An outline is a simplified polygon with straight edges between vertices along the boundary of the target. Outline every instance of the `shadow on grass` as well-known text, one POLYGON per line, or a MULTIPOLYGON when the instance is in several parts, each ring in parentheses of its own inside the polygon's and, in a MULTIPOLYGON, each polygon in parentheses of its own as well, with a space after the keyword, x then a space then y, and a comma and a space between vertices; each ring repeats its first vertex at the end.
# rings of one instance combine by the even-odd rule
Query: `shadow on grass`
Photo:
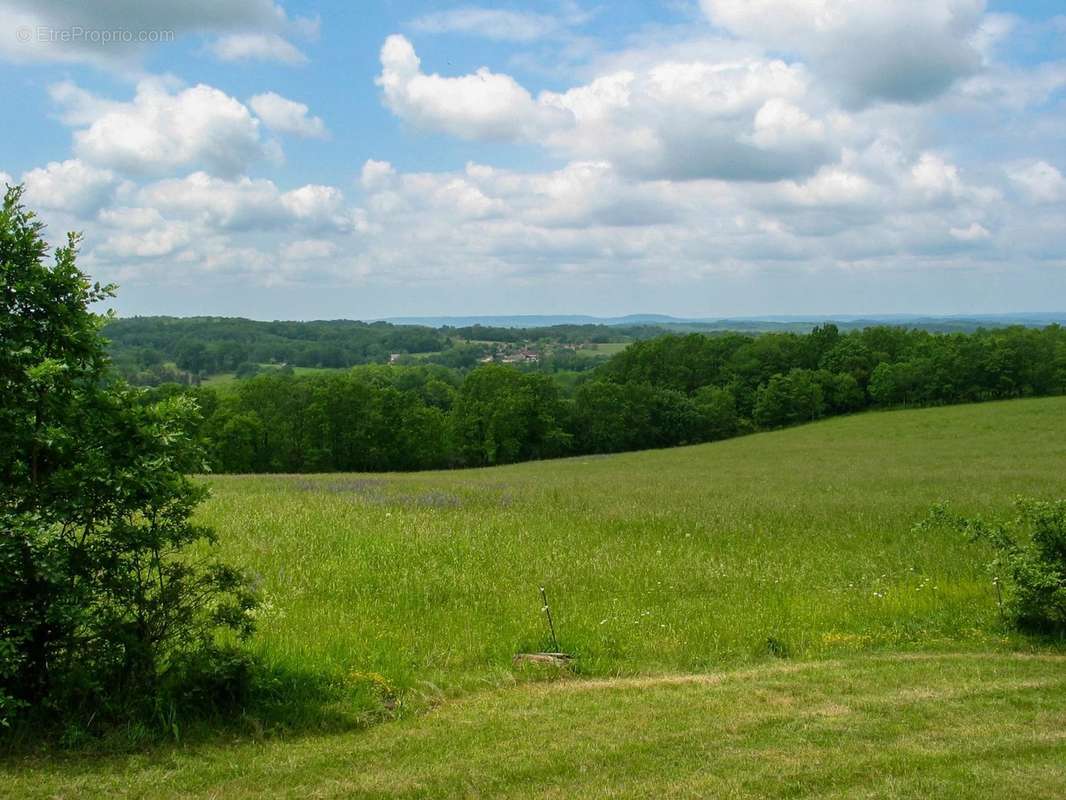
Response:
POLYGON ((394 718, 395 694, 384 678, 371 674, 330 674, 295 670, 235 651, 181 665, 161 680, 157 692, 150 701, 81 708, 57 721, 43 712, 31 714, 9 730, 0 730, 0 762, 47 762, 50 767, 99 770, 99 758, 114 758, 117 764, 131 756, 164 758, 177 749, 187 753, 220 744, 251 743, 283 737, 287 739, 357 730, 394 718))

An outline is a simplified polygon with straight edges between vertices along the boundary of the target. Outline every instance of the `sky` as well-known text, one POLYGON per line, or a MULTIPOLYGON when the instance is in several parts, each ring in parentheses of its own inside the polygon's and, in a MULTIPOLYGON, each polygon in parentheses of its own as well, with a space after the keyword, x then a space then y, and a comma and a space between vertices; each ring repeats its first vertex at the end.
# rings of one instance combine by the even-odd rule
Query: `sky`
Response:
POLYGON ((1066 310, 1066 8, 1060 0, 692 0, 508 3, 227 0, 0 0, 0 181, 25 185, 24 202, 38 213, 53 244, 73 230, 83 232, 79 265, 96 280, 119 284, 118 313, 241 316, 262 319, 380 318, 397 316, 663 313, 689 317, 905 313, 952 314, 1066 310))

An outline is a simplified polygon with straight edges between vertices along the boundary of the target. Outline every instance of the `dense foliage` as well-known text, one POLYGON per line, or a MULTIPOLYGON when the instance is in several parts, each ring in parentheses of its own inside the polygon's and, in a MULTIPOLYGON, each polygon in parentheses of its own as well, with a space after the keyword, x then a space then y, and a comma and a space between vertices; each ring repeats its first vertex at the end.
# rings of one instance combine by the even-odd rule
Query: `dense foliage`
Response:
POLYGON ((253 598, 240 572, 212 559, 209 549, 195 546, 213 539, 212 531, 191 522, 190 515, 207 491, 185 476, 204 467, 202 452, 190 433, 199 412, 189 397, 176 396, 159 403, 146 403, 141 392, 110 380, 99 319, 88 307, 111 294, 111 288, 91 284, 75 265, 77 238, 73 234, 48 265, 40 223, 20 205, 20 189, 10 189, 0 212, 0 665, 0 724, 31 710, 40 718, 83 716, 100 720, 158 700, 156 689, 180 660, 211 650, 218 629, 247 634, 253 598))
POLYGON ((973 540, 988 543, 996 554, 994 560, 988 565, 997 586, 1005 585, 1004 609, 1014 624, 1022 630, 1044 633, 1066 633, 1066 501, 1049 502, 1028 498, 1016 500, 1017 515, 1009 520, 991 520, 963 517, 953 514, 944 506, 936 507, 930 517, 919 527, 944 526, 965 533, 973 540))
POLYGON ((1055 325, 1040 329, 1009 327, 955 335, 881 326, 843 333, 830 323, 807 334, 669 335, 634 343, 594 371, 551 374, 494 363, 461 370, 437 365, 373 365, 304 376, 273 372, 238 381, 221 390, 160 387, 147 396, 154 399, 192 391, 206 415, 200 431, 215 470, 226 472, 382 471, 499 464, 571 454, 606 453, 711 441, 755 430, 767 430, 871 408, 931 405, 1066 393, 1066 330, 1055 325))
POLYGON ((138 383, 151 384, 178 377, 183 373, 194 376, 224 372, 253 374, 259 364, 270 363, 294 366, 336 368, 386 361, 392 353, 424 353, 443 350, 450 341, 439 332, 428 328, 342 320, 307 322, 264 322, 235 318, 199 317, 183 318, 161 317, 135 317, 111 320, 105 330, 114 364, 126 377, 138 383))

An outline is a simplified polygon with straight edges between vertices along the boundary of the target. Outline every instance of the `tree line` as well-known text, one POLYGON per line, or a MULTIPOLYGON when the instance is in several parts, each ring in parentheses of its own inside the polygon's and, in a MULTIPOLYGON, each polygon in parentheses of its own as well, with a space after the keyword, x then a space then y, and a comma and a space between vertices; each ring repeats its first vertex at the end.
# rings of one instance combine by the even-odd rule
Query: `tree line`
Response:
POLYGON ((367 366, 311 376, 265 374, 239 382, 227 390, 162 387, 146 393, 146 403, 177 393, 195 393, 203 414, 197 431, 215 471, 228 472, 382 471, 481 466, 579 454, 606 453, 707 442, 758 430, 767 430, 866 409, 935 405, 1065 393, 1066 389, 1066 331, 1056 324, 1042 329, 1009 327, 964 334, 938 334, 892 327, 875 327, 844 333, 828 323, 807 334, 668 335, 634 343, 599 367, 570 380, 493 363, 462 371, 439 366, 367 366))
POLYGON ((237 318, 205 317, 133 317, 110 320, 105 329, 109 353, 116 369, 131 382, 152 385, 178 378, 174 367, 192 377, 227 372, 253 374, 258 365, 267 363, 306 367, 344 368, 356 365, 387 361, 391 353, 427 353, 443 350, 452 343, 448 336, 434 329, 420 326, 399 326, 381 322, 370 323, 346 320, 301 322, 266 322, 237 318))

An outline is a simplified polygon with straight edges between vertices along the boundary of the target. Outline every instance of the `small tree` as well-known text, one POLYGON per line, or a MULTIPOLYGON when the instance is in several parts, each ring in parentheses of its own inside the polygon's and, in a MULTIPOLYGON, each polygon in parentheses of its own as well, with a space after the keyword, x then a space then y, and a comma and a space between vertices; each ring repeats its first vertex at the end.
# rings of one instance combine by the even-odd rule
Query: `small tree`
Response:
POLYGON ((113 295, 113 287, 90 283, 75 265, 78 238, 73 234, 48 265, 41 224, 20 202, 21 188, 7 190, 0 215, 0 626, 0 721, 29 706, 61 715, 82 706, 118 710, 151 697, 161 677, 181 655, 211 647, 218 628, 247 635, 254 598, 243 575, 211 558, 212 531, 191 521, 191 514, 207 490, 185 476, 203 467, 203 457, 189 433, 199 411, 191 399, 177 396, 152 405, 109 375, 101 317, 90 312, 90 305, 113 295))

